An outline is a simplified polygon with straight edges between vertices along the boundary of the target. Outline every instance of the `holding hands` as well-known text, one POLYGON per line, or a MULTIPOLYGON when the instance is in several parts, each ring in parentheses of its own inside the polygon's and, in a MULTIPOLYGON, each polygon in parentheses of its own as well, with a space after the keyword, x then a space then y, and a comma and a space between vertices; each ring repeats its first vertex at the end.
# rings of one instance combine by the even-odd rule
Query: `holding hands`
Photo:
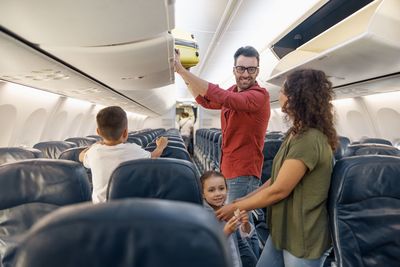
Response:
MULTIPOLYGON (((235 209, 237 210, 234 210, 233 215, 227 222, 224 227, 224 232, 226 235, 230 235, 240 227, 241 232, 250 233, 251 229, 247 212, 243 210, 241 212, 239 209, 235 209)), ((227 206, 223 206, 220 210, 225 207, 227 206)), ((219 211, 218 209, 217 214, 219 211)))

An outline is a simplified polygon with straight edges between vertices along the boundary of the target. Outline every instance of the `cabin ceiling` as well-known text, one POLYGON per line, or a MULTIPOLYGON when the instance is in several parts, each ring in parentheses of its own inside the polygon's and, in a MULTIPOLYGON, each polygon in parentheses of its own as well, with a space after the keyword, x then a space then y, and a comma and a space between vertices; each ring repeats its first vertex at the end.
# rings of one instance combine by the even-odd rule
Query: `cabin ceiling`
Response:
MULTIPOLYGON (((270 50, 271 43, 280 35, 285 35, 329 0, 305 0, 301 1, 281 0, 138 0, 123 1, 89 0, 79 2, 63 0, 56 1, 46 0, 37 1, 25 0, 0 0, 0 79, 104 105, 120 105, 129 111, 153 117, 165 114, 172 108, 178 99, 190 99, 191 97, 180 77, 175 75, 173 69, 173 38, 167 31, 177 28, 193 33, 199 46, 200 63, 190 70, 202 78, 226 88, 235 83, 232 71, 234 53, 240 46, 253 45, 260 53, 260 73, 258 79, 259 83, 270 91, 271 103, 277 100, 281 76, 273 69, 279 62, 270 50)), ((326 54, 336 60, 324 61, 330 58, 320 57, 311 62, 311 67, 320 67, 335 68, 335 61, 346 62, 350 67, 336 69, 339 73, 331 76, 341 81, 342 73, 347 74, 353 72, 357 63, 364 74, 369 72, 361 56, 358 62, 348 59, 348 53, 360 53, 359 47, 367 45, 360 40, 359 45, 345 50, 326 54)), ((370 55, 374 59, 379 52, 388 60, 394 60, 390 53, 370 47, 363 55, 370 55)), ((310 49, 305 49, 299 57, 310 58, 310 49)), ((389 44, 395 52, 399 44, 389 44)), ((371 42, 382 44, 371 37, 371 42)), ((392 65, 394 69, 398 69, 399 65, 392 65)))

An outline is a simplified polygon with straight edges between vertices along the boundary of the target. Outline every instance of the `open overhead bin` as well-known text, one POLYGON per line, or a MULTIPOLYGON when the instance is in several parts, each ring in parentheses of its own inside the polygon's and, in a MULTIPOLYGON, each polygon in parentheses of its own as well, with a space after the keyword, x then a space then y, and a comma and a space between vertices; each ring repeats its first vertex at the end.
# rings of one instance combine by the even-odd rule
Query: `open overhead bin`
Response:
MULTIPOLYGON (((386 77, 392 75, 396 77, 400 70, 400 0, 375 0, 344 19, 298 47, 293 51, 285 55, 277 64, 267 82, 278 86, 282 85, 287 74, 294 70, 302 68, 313 68, 325 71, 335 87, 386 77)), ((322 16, 320 23, 324 23, 322 16)))

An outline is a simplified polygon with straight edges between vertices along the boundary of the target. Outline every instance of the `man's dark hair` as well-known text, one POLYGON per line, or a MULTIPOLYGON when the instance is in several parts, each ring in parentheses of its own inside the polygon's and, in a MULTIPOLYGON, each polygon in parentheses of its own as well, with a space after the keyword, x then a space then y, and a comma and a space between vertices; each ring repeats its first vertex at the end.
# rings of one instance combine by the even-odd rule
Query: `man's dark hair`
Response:
POLYGON ((117 140, 120 138, 127 126, 127 115, 125 111, 121 107, 117 106, 111 106, 103 109, 99 111, 96 117, 97 125, 101 135, 105 138, 111 140, 117 140))
POLYGON ((235 52, 234 57, 234 64, 236 67, 236 62, 238 57, 241 55, 245 56, 246 57, 256 57, 258 66, 259 64, 259 54, 257 50, 254 47, 250 46, 244 46, 246 47, 241 47, 235 52))

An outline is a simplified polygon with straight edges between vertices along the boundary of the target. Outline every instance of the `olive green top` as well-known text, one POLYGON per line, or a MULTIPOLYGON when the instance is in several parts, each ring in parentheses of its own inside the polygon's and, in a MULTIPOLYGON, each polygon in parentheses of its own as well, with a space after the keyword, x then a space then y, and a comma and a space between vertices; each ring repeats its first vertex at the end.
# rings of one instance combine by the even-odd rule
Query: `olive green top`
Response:
POLYGON ((273 163, 271 178, 271 185, 276 179, 280 168, 286 159, 295 159, 300 160, 306 165, 308 169, 306 173, 288 197, 271 206, 269 210, 269 220, 270 232, 275 248, 287 250, 296 257, 308 259, 316 259, 321 257, 331 244, 330 236, 328 226, 327 201, 328 194, 333 166, 333 153, 325 135, 317 129, 312 128, 300 135, 286 138, 275 157, 273 163))

